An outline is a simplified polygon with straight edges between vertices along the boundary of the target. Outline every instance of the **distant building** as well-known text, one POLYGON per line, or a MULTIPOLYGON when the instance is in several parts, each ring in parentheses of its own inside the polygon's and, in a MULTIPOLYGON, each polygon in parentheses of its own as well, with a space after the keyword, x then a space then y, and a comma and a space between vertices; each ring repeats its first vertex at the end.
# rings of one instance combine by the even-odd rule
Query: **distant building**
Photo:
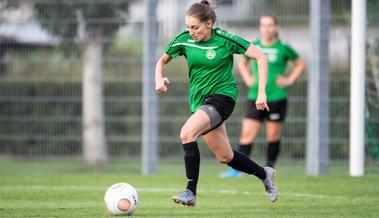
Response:
POLYGON ((55 45, 60 41, 55 37, 54 37, 41 27, 41 25, 33 19, 33 9, 31 3, 28 1, 23 1, 17 9, 9 9, 1 11, 0 18, 2 21, 0 24, 0 39, 5 40, 14 44, 36 45, 47 46, 55 45))
POLYGON ((43 29, 39 23, 34 21, 23 23, 4 23, 0 24, 0 34, 1 38, 5 38, 9 40, 13 41, 13 43, 25 44, 29 44, 45 46, 51 46, 55 45, 59 43, 59 39, 50 35, 47 31, 43 29))

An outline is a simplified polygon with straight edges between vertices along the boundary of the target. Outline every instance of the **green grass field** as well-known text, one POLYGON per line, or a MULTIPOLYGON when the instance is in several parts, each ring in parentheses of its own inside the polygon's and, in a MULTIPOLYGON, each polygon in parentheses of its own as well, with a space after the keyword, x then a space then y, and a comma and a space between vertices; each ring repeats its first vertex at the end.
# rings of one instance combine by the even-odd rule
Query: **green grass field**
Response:
POLYGON ((160 164, 160 174, 153 176, 141 176, 139 163, 114 163, 103 166, 89 167, 79 163, 57 162, 22 162, 1 160, 0 165, 0 218, 15 217, 111 217, 104 208, 103 198, 106 188, 110 185, 117 182, 128 182, 137 188, 140 200, 140 206, 132 217, 174 218, 197 217, 203 218, 240 217, 278 218, 291 217, 307 218, 336 217, 340 218, 357 217, 363 218, 374 217, 379 217, 379 171, 377 167, 368 167, 366 176, 359 178, 352 178, 347 175, 347 166, 332 166, 330 176, 308 177, 303 175, 304 170, 300 165, 278 167, 276 181, 280 191, 280 196, 278 202, 273 204, 268 201, 260 181, 254 177, 246 176, 234 179, 218 179, 217 173, 227 168, 212 161, 202 161, 201 175, 198 187, 198 199, 196 208, 187 208, 175 204, 170 200, 173 194, 183 189, 185 180, 183 166, 180 161, 160 164))

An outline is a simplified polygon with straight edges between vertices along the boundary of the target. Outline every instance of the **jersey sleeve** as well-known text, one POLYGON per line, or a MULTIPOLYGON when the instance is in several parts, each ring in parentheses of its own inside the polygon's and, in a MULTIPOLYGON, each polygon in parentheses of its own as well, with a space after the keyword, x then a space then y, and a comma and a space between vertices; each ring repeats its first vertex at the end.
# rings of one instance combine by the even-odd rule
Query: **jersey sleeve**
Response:
POLYGON ((229 50, 230 49, 232 53, 237 54, 244 54, 250 45, 250 42, 246 40, 241 37, 234 35, 222 30, 218 29, 217 28, 216 32, 220 37, 224 38, 229 46, 229 50))
POLYGON ((165 53, 169 55, 170 57, 175 58, 178 56, 183 55, 183 44, 181 44, 183 37, 188 31, 185 31, 175 37, 167 46, 165 49, 165 53))
POLYGON ((286 56, 288 59, 293 61, 299 58, 299 54, 297 52, 292 46, 288 44, 284 44, 285 48, 286 48, 286 52, 287 52, 286 56))

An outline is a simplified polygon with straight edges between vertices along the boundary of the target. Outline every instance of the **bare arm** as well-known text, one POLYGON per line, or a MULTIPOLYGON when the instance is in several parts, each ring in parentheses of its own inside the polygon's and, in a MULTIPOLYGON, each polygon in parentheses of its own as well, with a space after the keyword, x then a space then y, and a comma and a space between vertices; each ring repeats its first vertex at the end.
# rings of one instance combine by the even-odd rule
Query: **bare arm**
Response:
POLYGON ((155 79, 156 89, 155 87, 156 92, 160 93, 164 93, 167 92, 168 88, 167 88, 166 84, 169 84, 170 82, 167 77, 164 77, 163 72, 164 69, 168 63, 172 58, 168 55, 167 54, 163 54, 156 64, 155 75, 155 79))
POLYGON ((256 101, 256 106, 258 110, 262 110, 266 109, 269 110, 266 100, 266 92, 265 90, 267 82, 268 72, 268 61, 266 56, 258 49, 253 45, 250 45, 248 49, 246 50, 245 55, 249 57, 250 58, 255 59, 257 60, 258 68, 258 75, 259 79, 258 90, 258 97, 256 101))
POLYGON ((295 82, 303 72, 305 68, 305 63, 303 59, 300 58, 294 61, 294 68, 288 77, 278 77, 277 82, 278 86, 281 87, 287 87, 293 85, 295 82))
POLYGON ((241 58, 241 59, 238 64, 239 73, 240 73, 246 85, 247 86, 249 87, 253 85, 255 81, 254 82, 254 77, 251 75, 249 67, 249 61, 245 58, 241 58))

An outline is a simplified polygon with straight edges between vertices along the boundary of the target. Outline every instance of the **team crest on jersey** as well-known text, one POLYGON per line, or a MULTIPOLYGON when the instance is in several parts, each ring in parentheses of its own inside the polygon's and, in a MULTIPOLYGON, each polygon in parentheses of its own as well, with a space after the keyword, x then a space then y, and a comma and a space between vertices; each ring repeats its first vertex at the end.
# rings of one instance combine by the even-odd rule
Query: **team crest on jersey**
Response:
POLYGON ((207 49, 206 56, 207 58, 211 60, 215 58, 216 57, 216 53, 213 49, 209 49, 208 51, 207 49))
POLYGON ((274 48, 266 48, 258 46, 257 46, 259 50, 260 50, 267 56, 268 60, 269 63, 276 62, 278 58, 278 51, 279 53, 278 49, 274 48))

